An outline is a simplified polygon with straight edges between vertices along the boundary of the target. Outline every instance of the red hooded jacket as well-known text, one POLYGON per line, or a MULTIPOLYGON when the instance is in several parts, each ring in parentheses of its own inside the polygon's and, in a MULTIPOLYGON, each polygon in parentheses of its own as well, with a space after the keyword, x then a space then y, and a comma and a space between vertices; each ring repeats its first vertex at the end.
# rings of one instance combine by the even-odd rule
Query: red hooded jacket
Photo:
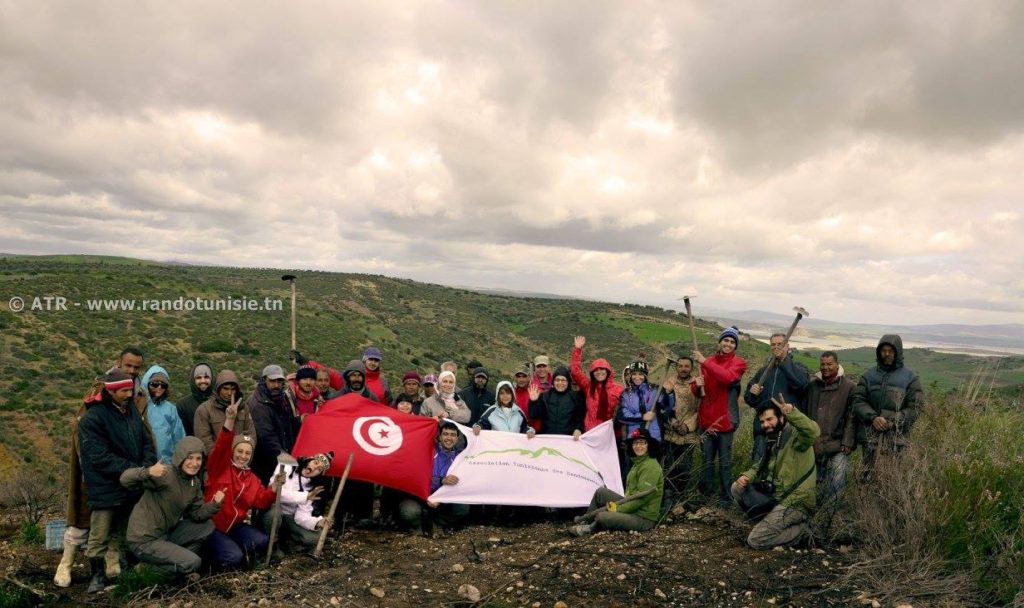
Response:
POLYGON ((267 509, 275 502, 276 493, 272 489, 264 487, 257 476, 249 468, 241 469, 232 462, 234 431, 224 428, 219 434, 207 462, 207 479, 205 491, 205 500, 210 502, 219 490, 225 489, 225 496, 219 511, 212 518, 217 530, 226 534, 236 523, 244 521, 248 511, 254 507, 258 509, 267 509))
MULTIPOLYGON (((728 354, 717 353, 705 359, 701 367, 704 380, 705 394, 698 411, 698 419, 701 430, 713 429, 718 432, 731 432, 735 430, 730 415, 730 392, 732 385, 736 384, 735 390, 737 400, 739 392, 738 383, 746 368, 746 361, 733 352, 728 354)), ((738 402, 735 409, 738 416, 738 402)))
POLYGON ((584 431, 588 431, 605 421, 612 418, 624 387, 616 381, 610 364, 603 358, 598 358, 591 363, 589 376, 584 374, 582 368, 582 350, 574 347, 570 371, 574 381, 582 390, 586 399, 586 414, 584 420, 584 431), (609 374, 603 386, 593 380, 593 372, 598 369, 605 369, 609 374), (601 408, 601 391, 605 392, 606 397, 603 410, 601 408))
POLYGON ((530 401, 529 392, 529 386, 520 388, 520 387, 513 385, 514 398, 516 403, 522 411, 530 427, 534 429, 534 431, 539 432, 540 430, 541 420, 531 420, 529 414, 529 405, 530 401))

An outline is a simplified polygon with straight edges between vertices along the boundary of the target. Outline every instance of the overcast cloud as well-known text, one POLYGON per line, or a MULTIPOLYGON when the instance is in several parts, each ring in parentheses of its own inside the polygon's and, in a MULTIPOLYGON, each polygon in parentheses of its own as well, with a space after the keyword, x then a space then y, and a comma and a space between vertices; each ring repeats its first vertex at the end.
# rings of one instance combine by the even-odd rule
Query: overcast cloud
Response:
POLYGON ((370 272, 443 283, 548 292, 608 300, 671 305, 684 293, 699 293, 696 306, 785 312, 798 303, 820 318, 869 322, 1021 322, 1024 314, 1024 4, 1016 2, 665 2, 303 2, 54 2, 0 1, 0 251, 14 253, 98 253, 197 263, 370 272))

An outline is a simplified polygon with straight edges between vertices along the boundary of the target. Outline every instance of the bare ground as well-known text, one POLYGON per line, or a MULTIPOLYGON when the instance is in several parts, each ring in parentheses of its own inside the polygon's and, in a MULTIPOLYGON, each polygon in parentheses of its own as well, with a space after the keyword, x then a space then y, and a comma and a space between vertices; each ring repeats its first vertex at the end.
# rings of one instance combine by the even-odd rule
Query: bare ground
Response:
POLYGON ((321 560, 296 553, 265 569, 207 576, 191 586, 172 582, 142 588, 130 594, 109 590, 97 597, 84 594, 88 568, 79 553, 71 588, 59 589, 50 582, 60 554, 4 542, 0 543, 4 574, 0 585, 12 590, 19 583, 36 591, 35 603, 48 606, 96 606, 119 605, 188 608, 223 606, 545 606, 661 606, 845 606, 861 604, 858 591, 839 582, 850 556, 830 548, 809 548, 758 552, 743 547, 742 540, 749 527, 737 517, 705 508, 699 515, 682 514, 649 533, 599 533, 581 540, 568 536, 565 523, 539 523, 518 527, 471 526, 457 532, 430 538, 388 530, 347 530, 338 538, 331 538, 321 560), (474 604, 472 591, 465 586, 474 586, 481 597, 474 604))

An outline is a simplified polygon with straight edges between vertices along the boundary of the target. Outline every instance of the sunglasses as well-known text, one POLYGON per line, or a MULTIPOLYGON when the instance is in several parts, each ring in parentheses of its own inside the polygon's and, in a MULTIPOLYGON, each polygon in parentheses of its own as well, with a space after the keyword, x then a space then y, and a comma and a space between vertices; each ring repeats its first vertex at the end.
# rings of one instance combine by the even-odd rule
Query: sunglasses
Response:
POLYGON ((168 383, 160 382, 152 382, 148 384, 150 388, 163 388, 165 389, 169 387, 168 383))

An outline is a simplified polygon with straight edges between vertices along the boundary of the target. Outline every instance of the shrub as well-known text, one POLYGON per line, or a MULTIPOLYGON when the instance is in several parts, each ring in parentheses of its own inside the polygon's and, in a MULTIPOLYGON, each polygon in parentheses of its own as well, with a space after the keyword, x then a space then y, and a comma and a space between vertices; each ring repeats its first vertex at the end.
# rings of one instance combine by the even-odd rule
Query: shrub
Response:
MULTIPOLYGON (((889 601, 934 600, 960 605, 967 603, 1010 604, 1024 584, 1024 475, 1020 474, 1024 464, 1024 410, 980 399, 968 388, 928 406, 913 429, 912 445, 900 456, 879 457, 870 482, 850 484, 844 509, 839 513, 839 534, 849 534, 860 543, 863 559, 853 566, 847 575, 862 585, 868 583, 876 594, 889 601)), ((860 475, 856 466, 850 475, 860 475)))

